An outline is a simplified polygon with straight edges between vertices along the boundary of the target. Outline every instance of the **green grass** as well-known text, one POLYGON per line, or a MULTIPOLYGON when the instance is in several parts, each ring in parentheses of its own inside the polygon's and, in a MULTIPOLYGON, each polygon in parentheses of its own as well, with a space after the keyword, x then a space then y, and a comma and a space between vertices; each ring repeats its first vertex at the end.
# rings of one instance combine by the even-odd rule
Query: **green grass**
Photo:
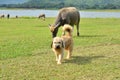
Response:
MULTIPOLYGON (((76 27, 74 27, 73 37, 74 41, 74 45, 73 56, 70 60, 65 60, 66 53, 64 57, 63 64, 61 65, 57 65, 55 60, 55 56, 53 52, 50 47, 50 45, 52 41, 51 32, 49 31, 48 24, 53 23, 55 19, 56 18, 47 18, 46 21, 41 21, 43 20, 33 18, 27 19, 22 18, 20 19, 0 19, 0 79, 3 80, 120 80, 120 19, 110 18, 102 18, 104 19, 98 18, 93 19, 89 18, 83 18, 81 19, 80 30, 80 37, 76 37, 76 27)), ((60 36, 62 32, 61 27, 59 30, 58 36, 60 36)))

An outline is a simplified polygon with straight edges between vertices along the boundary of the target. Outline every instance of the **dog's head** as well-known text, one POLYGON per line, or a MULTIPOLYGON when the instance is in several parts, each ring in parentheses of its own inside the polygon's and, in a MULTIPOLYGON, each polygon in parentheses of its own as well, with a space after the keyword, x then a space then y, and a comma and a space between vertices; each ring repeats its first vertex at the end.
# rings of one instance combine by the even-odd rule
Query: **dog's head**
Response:
POLYGON ((53 38, 53 43, 52 41, 51 47, 55 49, 60 49, 65 47, 64 43, 62 39, 63 38, 58 37, 54 37, 56 38, 53 38))

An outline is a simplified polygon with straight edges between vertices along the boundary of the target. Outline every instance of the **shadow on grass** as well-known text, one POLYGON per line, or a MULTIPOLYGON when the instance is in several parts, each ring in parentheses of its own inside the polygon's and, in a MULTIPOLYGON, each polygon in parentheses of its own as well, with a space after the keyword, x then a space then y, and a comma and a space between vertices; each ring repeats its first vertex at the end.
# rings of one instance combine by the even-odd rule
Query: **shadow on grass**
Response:
MULTIPOLYGON (((78 37, 83 38, 88 38, 91 37, 89 38, 94 37, 105 37, 107 35, 81 35, 78 37)), ((77 37, 79 36, 75 36, 73 37, 77 37)))
POLYGON ((69 60, 65 60, 65 63, 72 63, 80 65, 82 65, 86 64, 91 63, 92 60, 100 58, 103 58, 105 56, 84 56, 86 57, 78 56, 71 56, 73 57, 69 60))

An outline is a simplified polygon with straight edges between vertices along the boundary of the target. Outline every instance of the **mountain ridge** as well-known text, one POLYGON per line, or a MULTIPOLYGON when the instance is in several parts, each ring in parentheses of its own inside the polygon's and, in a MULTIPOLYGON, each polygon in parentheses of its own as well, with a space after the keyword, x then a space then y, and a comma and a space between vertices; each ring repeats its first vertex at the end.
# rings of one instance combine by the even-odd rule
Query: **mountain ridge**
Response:
POLYGON ((27 2, 29 0, 0 0, 0 4, 17 4, 27 2))
POLYGON ((100 1, 96 0, 11 0, 13 1, 7 0, 3 0, 1 1, 6 1, 10 2, 6 4, 8 5, 1 5, 0 7, 15 8, 31 8, 46 9, 59 9, 65 7, 75 7, 79 9, 120 9, 120 0, 98 0, 100 1), (18 3, 19 4, 17 4, 14 3, 18 3), (15 4, 16 5, 12 5, 14 4, 15 4), (11 2, 12 4, 10 4, 11 2))

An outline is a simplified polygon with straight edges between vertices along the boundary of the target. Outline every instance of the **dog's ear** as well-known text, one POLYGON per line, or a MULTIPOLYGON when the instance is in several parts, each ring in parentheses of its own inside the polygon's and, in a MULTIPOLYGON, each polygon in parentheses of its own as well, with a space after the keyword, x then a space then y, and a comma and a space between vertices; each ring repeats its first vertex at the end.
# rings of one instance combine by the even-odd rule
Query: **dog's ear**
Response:
POLYGON ((62 43, 62 47, 65 48, 65 44, 63 40, 62 43))
POLYGON ((51 49, 53 45, 53 41, 51 44, 51 49))

